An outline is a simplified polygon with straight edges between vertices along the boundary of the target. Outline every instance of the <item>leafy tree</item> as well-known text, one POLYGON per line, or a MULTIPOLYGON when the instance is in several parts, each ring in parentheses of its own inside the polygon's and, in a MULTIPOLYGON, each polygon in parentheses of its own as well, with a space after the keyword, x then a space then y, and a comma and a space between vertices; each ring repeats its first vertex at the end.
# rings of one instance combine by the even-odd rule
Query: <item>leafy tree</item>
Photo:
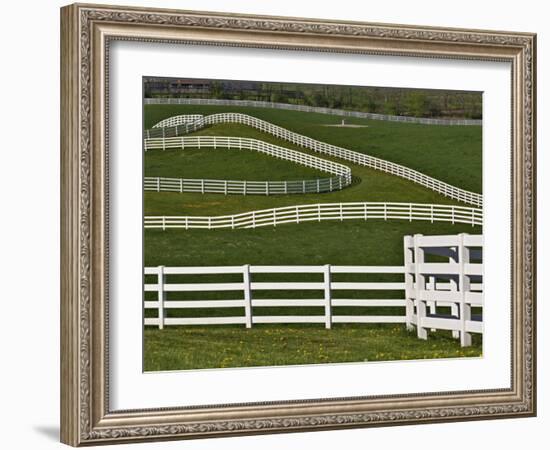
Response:
POLYGON ((426 115, 428 106, 427 99, 425 94, 420 92, 413 92, 408 93, 405 99, 405 106, 408 114, 417 117, 421 117, 426 115))

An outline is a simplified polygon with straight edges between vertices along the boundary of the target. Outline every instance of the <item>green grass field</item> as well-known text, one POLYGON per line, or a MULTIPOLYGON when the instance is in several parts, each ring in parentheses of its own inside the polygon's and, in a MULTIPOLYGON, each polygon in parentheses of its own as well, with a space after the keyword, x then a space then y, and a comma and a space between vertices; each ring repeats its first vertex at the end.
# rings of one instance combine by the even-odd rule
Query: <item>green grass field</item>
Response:
MULTIPOLYGON (((192 135, 236 136, 255 138, 334 161, 343 163, 352 169, 354 180, 353 185, 340 191, 317 194, 302 194, 267 196, 257 195, 251 196, 187 193, 146 192, 144 199, 145 215, 219 215, 301 204, 364 201, 410 202, 465 205, 412 182, 386 173, 328 156, 319 154, 285 142, 270 135, 242 125, 225 124, 213 126, 202 130, 192 135)), ((177 149, 173 150, 152 150, 147 152, 145 159, 145 176, 156 177, 228 179, 237 180, 284 180, 320 178, 328 176, 328 174, 252 151, 217 149, 177 149)))
MULTIPOLYGON (((261 108, 214 106, 176 105, 146 105, 144 126, 148 128, 166 118, 181 114, 211 114, 223 112, 235 112, 248 114, 302 134, 319 140, 401 164, 461 188, 480 193, 482 189, 481 167, 482 161, 482 128, 477 126, 436 126, 382 121, 354 118, 346 118, 347 123, 368 126, 364 128, 341 128, 324 126, 341 123, 342 117, 323 114, 261 108)), ((202 129, 198 134, 208 132, 202 129)))
MULTIPOLYGON (((282 325, 254 325, 250 330, 240 326, 174 326, 161 330, 151 327, 145 329, 144 369, 148 371, 251 366, 481 356, 482 336, 475 336, 474 345, 464 349, 446 332, 431 333, 429 341, 421 341, 401 325, 337 324, 330 330, 311 324, 282 325)), ((144 266, 193 266, 259 264, 266 265, 403 265, 403 235, 416 233, 431 234, 481 233, 481 227, 459 224, 399 221, 358 220, 295 224, 245 230, 144 230, 144 266)), ((340 122, 341 118, 320 114, 252 108, 205 107, 162 105, 147 105, 145 111, 146 128, 176 114, 209 114, 217 112, 243 112, 317 139, 400 163, 465 189, 481 192, 481 127, 446 127, 352 119, 345 119, 349 123, 366 124, 367 128, 336 128, 323 126, 340 122)), ((246 126, 235 124, 220 124, 198 131, 193 135, 239 136, 259 139, 345 164, 351 167, 354 180, 351 186, 331 193, 270 196, 150 192, 144 193, 144 215, 220 215, 299 204, 368 201, 461 204, 432 191, 397 177, 303 149, 246 126)), ((145 176, 245 180, 288 180, 322 178, 328 174, 251 151, 198 149, 150 151, 145 154, 145 176)), ((242 315, 240 308, 219 310, 167 310, 168 317, 242 315)), ((254 314, 322 314, 322 308, 255 308, 254 314)), ((243 293, 222 292, 218 293, 169 293, 167 299, 223 299, 243 293)), ((403 292, 374 291, 369 293, 347 292, 346 298, 399 298, 403 292)), ((311 292, 275 291, 284 298, 313 298, 311 292)), ((367 311, 372 314, 402 314, 401 308, 371 308, 367 311)), ((335 314, 364 314, 366 308, 339 308, 335 314)), ((302 281, 314 279, 315 275, 296 274, 293 279, 302 281)), ((215 281, 212 277, 196 275, 196 281, 215 281)), ((266 298, 274 293, 257 292, 255 298, 266 298)), ((146 310, 146 316, 155 317, 155 311, 146 310)), ((383 281, 393 281, 394 275, 387 275, 383 281)), ((147 293, 146 299, 154 299, 154 293, 147 293)))
POLYGON ((293 325, 275 325, 258 325, 250 329, 226 326, 169 327, 161 331, 150 328, 145 329, 144 371, 150 371, 264 366, 402 360, 437 358, 477 357, 481 356, 481 337, 474 334, 474 345, 462 349, 447 332, 431 333, 428 340, 419 340, 413 332, 409 332, 401 325, 372 324, 368 325, 340 324, 329 330, 309 324, 293 325))

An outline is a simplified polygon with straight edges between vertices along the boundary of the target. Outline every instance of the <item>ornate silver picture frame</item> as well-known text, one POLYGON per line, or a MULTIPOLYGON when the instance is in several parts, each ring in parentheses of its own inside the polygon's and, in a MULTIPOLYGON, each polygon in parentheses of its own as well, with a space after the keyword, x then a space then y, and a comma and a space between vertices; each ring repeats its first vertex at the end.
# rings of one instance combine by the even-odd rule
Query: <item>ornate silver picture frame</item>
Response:
POLYGON ((530 33, 440 28, 251 15, 74 4, 61 8, 61 441, 76 446, 159 440, 318 430, 532 416, 536 414, 536 213, 535 209, 536 133, 535 91, 536 85, 536 36, 530 33), (289 50, 350 54, 459 60, 467 62, 485 61, 506 62, 511 66, 511 147, 506 154, 488 156, 494 158, 511 156, 511 268, 511 321, 510 387, 479 390, 396 394, 326 398, 320 399, 243 402, 202 406, 181 405, 171 408, 113 409, 110 402, 109 291, 110 282, 109 201, 109 94, 110 46, 117 41, 289 50))

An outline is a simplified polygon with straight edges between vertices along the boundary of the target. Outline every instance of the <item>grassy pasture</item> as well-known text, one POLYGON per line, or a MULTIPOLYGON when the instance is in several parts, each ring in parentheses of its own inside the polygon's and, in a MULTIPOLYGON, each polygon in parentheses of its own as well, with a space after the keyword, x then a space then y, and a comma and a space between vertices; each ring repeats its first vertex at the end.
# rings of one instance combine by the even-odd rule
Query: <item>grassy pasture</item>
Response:
MULTIPOLYGON (((245 126, 232 124, 219 124, 199 131, 193 135, 237 136, 262 140, 334 161, 343 163, 352 169, 353 184, 343 190, 317 194, 299 194, 270 196, 254 195, 230 195, 190 193, 146 192, 144 198, 145 215, 215 215, 232 214, 254 210, 271 208, 301 204, 343 202, 381 201, 388 202, 410 202, 463 205, 462 203, 446 197, 412 182, 386 173, 321 154, 287 143, 270 135, 245 126)), ((245 180, 278 180, 325 177, 330 175, 325 173, 252 151, 232 149, 205 149, 187 148, 183 150, 151 150, 145 154, 145 175, 154 177, 158 176, 182 178, 211 178, 245 180)))
POLYGON ((257 325, 248 330, 229 326, 208 327, 204 326, 167 328, 163 330, 145 328, 144 371, 151 371, 265 366, 403 360, 436 358, 481 357, 481 337, 473 334, 474 346, 463 348, 446 332, 431 333, 427 341, 419 340, 413 332, 408 332, 402 325, 382 324, 361 325, 349 324, 337 324, 330 331, 310 324, 292 325, 257 325))
POLYGON ((145 128, 149 128, 161 120, 179 114, 211 114, 223 112, 238 112, 251 115, 313 138, 398 163, 417 170, 458 187, 476 192, 482 192, 481 166, 482 162, 482 128, 478 126, 439 126, 381 121, 356 118, 345 118, 348 124, 368 125, 364 128, 341 128, 324 126, 341 123, 342 117, 323 114, 262 108, 186 105, 145 105, 145 128))
MULTIPOLYGON (((482 337, 474 334, 474 346, 464 349, 446 332, 432 333, 427 342, 419 340, 402 325, 382 324, 335 324, 330 331, 317 324, 273 325, 262 324, 247 330, 240 325, 168 327, 163 330, 147 327, 144 333, 144 369, 148 371, 206 368, 372 361, 480 356, 482 351, 482 337)), ((249 230, 144 230, 144 265, 187 266, 259 264, 280 265, 401 265, 403 261, 403 235, 416 233, 431 234, 481 233, 481 227, 460 224, 396 221, 359 220, 293 224, 249 230)), ((441 127, 346 118, 347 123, 366 124, 366 128, 337 128, 323 126, 340 122, 342 118, 319 114, 264 109, 165 105, 146 105, 146 127, 175 114, 209 114, 217 112, 243 112, 317 139, 400 163, 465 189, 481 192, 481 127, 441 127)), ((461 204, 400 178, 303 149, 246 126, 235 124, 220 124, 197 131, 195 135, 239 136, 259 139, 343 163, 351 167, 354 178, 352 186, 331 193, 266 196, 144 192, 144 214, 149 215, 219 215, 299 204, 362 201, 407 202, 461 204)), ((262 180, 279 180, 324 177, 324 173, 249 151, 197 149, 146 152, 145 176, 262 180)), ((169 293, 167 300, 240 298, 241 292, 169 293)), ((239 308, 205 310, 166 310, 168 316, 243 315, 239 308)), ((382 291, 372 292, 334 292, 339 298, 402 298, 403 292, 382 291)), ((254 314, 322 314, 321 308, 254 308, 254 314)), ((255 292, 255 298, 318 298, 319 292, 255 292)), ((401 308, 369 308, 369 314, 402 314, 401 308)), ((313 281, 319 275, 297 274, 283 281, 313 281)), ((336 307, 335 314, 364 314, 364 309, 336 307)), ((186 281, 222 281, 208 276, 191 276, 186 281)), ((393 274, 380 281, 398 281, 393 274)), ((155 317, 155 311, 146 311, 146 316, 155 317)), ((154 299, 154 293, 147 293, 146 299, 154 299)), ((227 275, 225 281, 231 281, 234 275, 227 275)), ((365 278, 347 281, 370 281, 365 278)))
POLYGON ((224 149, 185 148, 185 149, 152 150, 148 151, 144 160, 145 161, 145 176, 183 178, 260 181, 275 181, 326 178, 332 175, 312 168, 296 164, 292 162, 276 158, 250 150, 224 149))

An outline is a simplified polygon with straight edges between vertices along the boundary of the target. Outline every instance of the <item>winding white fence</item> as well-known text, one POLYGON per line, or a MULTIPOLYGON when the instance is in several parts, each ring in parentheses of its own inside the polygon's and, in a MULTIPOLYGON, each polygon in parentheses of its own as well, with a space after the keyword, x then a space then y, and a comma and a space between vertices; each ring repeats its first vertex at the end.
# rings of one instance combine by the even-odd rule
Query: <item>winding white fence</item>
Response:
POLYGON ((144 177, 144 191, 169 192, 188 192, 203 193, 254 195, 274 195, 297 194, 330 192, 341 189, 346 186, 342 177, 335 177, 305 180, 283 181, 258 181, 194 179, 153 177, 144 177))
POLYGON ((256 228, 266 226, 275 226, 290 223, 302 223, 311 221, 342 220, 370 220, 374 219, 391 220, 398 220, 461 223, 476 225, 483 225, 482 209, 461 206, 411 203, 357 202, 347 203, 328 203, 300 205, 253 211, 233 215, 217 216, 144 216, 144 227, 151 229, 169 229, 176 228, 189 229, 256 228))
POLYGON ((257 107, 288 110, 317 113, 348 117, 354 117, 385 121, 415 123, 432 125, 461 126, 482 126, 482 120, 476 119, 441 119, 391 115, 328 108, 303 105, 297 105, 285 103, 270 102, 247 100, 213 99, 171 98, 144 98, 145 104, 172 104, 195 105, 215 105, 228 106, 257 107))
POLYGON ((404 236, 404 266, 254 266, 250 265, 214 267, 147 267, 144 272, 146 280, 143 291, 156 293, 156 300, 144 300, 144 309, 157 309, 157 317, 146 317, 143 322, 147 326, 192 325, 243 324, 249 329, 253 324, 268 323, 319 323, 330 329, 333 323, 404 323, 410 330, 416 325, 418 338, 427 339, 429 330, 452 330, 454 338, 460 338, 462 347, 471 345, 471 333, 483 333, 482 315, 472 316, 472 307, 484 308, 483 294, 482 235, 459 234, 447 236, 404 236), (294 308, 294 315, 262 315, 260 310, 265 307, 277 308, 277 313, 285 308, 314 307, 319 313, 315 315, 301 313, 294 308), (201 296, 205 293, 224 293, 233 299, 199 300, 179 300, 166 297, 175 293, 201 296), (354 308, 390 307, 392 314, 365 314, 364 309, 354 311, 354 308), (205 310, 214 313, 206 317, 180 317, 188 310, 205 310), (369 291, 391 291, 390 298, 364 298, 369 291), (425 257, 429 254, 448 257, 448 262, 427 262, 425 257), (228 308, 240 308, 238 315, 215 316, 228 308), (398 276, 392 281, 373 281, 373 276, 386 277, 388 273, 398 276), (210 276, 209 282, 197 282, 196 275, 210 276), (368 281, 357 281, 357 275, 368 275, 368 281), (363 298, 352 298, 351 292, 361 292, 363 298), (348 307, 344 314, 333 309, 339 307, 348 307), (298 273, 303 280, 295 281, 298 273), (293 292, 301 298, 291 298, 293 292), (234 277, 228 282, 227 275, 234 277), (266 299, 266 293, 273 293, 266 299), (265 274, 270 274, 267 282, 265 274), (187 282, 185 277, 193 277, 187 282), (167 312, 174 309, 174 314, 167 312))
POLYGON ((197 121, 201 119, 204 115, 196 114, 190 114, 183 116, 174 116, 170 118, 162 120, 162 121, 154 125, 153 128, 171 127, 183 124, 184 123, 192 123, 197 121))
POLYGON ((247 125, 292 143, 320 153, 326 154, 352 162, 359 165, 365 166, 401 177, 428 188, 450 198, 470 204, 481 207, 483 202, 482 195, 459 188, 404 166, 362 153, 319 141, 299 134, 257 118, 245 114, 235 113, 222 113, 202 117, 194 122, 189 122, 188 115, 175 116, 157 123, 154 128, 145 131, 145 148, 148 149, 148 142, 154 142, 155 148, 162 148, 162 142, 166 141, 170 136, 176 136, 196 131, 206 126, 221 123, 238 123, 247 125), (163 137, 164 141, 155 141, 151 139, 163 137), (169 127, 164 126, 170 123, 169 127))
POLYGON ((352 178, 351 169, 345 165, 318 157, 282 147, 255 139, 236 137, 204 136, 187 136, 183 137, 161 138, 151 138, 145 140, 145 151, 156 149, 164 150, 169 149, 202 148, 210 148, 214 149, 221 148, 257 151, 271 156, 325 172, 342 177, 344 186, 350 185, 352 178))

